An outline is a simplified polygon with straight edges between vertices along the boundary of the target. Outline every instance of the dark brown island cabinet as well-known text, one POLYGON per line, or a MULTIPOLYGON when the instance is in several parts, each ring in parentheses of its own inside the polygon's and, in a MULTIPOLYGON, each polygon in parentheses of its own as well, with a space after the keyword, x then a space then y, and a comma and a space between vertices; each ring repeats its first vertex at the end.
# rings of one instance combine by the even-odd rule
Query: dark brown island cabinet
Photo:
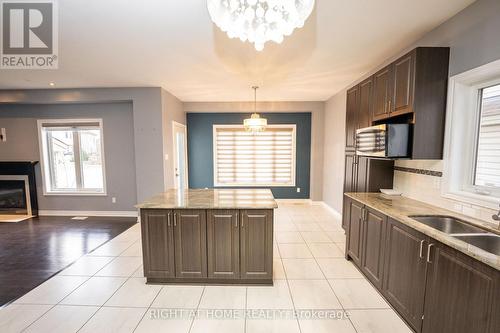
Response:
POLYGON ((343 218, 347 227, 346 258, 351 260, 378 290, 415 332, 432 333, 500 333, 500 271, 442 243, 359 202, 346 196, 343 218))
POLYGON ((269 190, 185 190, 182 195, 175 191, 169 191, 154 197, 140 205, 144 274, 148 283, 203 283, 226 284, 272 284, 273 278, 272 270, 273 248, 273 210, 277 205, 269 190))

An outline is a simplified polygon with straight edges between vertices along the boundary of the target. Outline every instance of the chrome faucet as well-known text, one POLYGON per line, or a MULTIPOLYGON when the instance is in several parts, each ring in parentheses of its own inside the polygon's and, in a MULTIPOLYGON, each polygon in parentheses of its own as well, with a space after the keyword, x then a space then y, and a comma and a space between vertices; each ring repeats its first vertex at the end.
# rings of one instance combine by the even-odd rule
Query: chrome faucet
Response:
POLYGON ((493 220, 498 221, 500 221, 500 209, 499 212, 496 214, 492 216, 493 220))

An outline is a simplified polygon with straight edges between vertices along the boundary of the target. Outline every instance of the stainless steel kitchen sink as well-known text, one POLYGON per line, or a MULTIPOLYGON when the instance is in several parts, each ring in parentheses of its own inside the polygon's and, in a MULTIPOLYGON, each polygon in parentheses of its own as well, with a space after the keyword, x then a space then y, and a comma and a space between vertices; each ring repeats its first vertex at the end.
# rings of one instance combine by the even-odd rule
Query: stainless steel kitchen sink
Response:
POLYGON ((482 229, 468 224, 460 220, 450 216, 426 215, 414 215, 409 217, 414 219, 420 222, 433 228, 448 234, 466 234, 485 233, 486 231, 482 229))
POLYGON ((475 246, 482 249, 486 251, 500 256, 500 236, 493 234, 484 234, 482 235, 454 235, 453 237, 475 246))

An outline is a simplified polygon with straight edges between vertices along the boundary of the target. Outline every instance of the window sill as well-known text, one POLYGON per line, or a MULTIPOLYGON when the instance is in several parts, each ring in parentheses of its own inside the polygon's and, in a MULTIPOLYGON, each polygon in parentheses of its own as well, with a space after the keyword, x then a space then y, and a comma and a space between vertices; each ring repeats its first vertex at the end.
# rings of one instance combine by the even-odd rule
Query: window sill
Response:
POLYGON ((103 192, 44 192, 43 196, 107 196, 107 193, 103 192))
POLYGON ((464 191, 457 191, 453 192, 442 193, 442 197, 463 203, 478 206, 483 208, 494 209, 494 210, 498 209, 498 205, 500 202, 500 198, 492 196, 487 196, 473 193, 464 191))

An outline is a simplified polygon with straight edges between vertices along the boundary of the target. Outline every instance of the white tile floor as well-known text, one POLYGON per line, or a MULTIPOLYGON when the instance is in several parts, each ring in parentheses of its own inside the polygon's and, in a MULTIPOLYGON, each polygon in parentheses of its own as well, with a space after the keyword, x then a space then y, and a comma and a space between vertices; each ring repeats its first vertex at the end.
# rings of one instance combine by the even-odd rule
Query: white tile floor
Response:
POLYGON ((92 253, 81 258, 77 262, 12 304, 0 310, 0 332, 34 332, 39 333, 52 332, 122 332, 225 333, 283 332, 298 333, 334 333, 355 332, 362 333, 411 332, 384 300, 351 263, 344 260, 345 237, 338 219, 322 206, 281 204, 275 215, 274 286, 172 286, 146 285, 142 273, 142 261, 139 225, 136 225, 92 253), (245 318, 242 313, 270 308, 287 314, 294 310, 325 309, 343 314, 347 312, 349 316, 333 319, 311 319, 305 315, 299 318, 280 317, 273 320, 258 318, 245 318), (234 318, 221 320, 207 315, 216 313, 214 309, 231 309, 234 318), (183 316, 172 318, 170 314, 164 317, 164 311, 183 311, 183 316), (194 318, 192 311, 198 309, 202 315, 194 318))

